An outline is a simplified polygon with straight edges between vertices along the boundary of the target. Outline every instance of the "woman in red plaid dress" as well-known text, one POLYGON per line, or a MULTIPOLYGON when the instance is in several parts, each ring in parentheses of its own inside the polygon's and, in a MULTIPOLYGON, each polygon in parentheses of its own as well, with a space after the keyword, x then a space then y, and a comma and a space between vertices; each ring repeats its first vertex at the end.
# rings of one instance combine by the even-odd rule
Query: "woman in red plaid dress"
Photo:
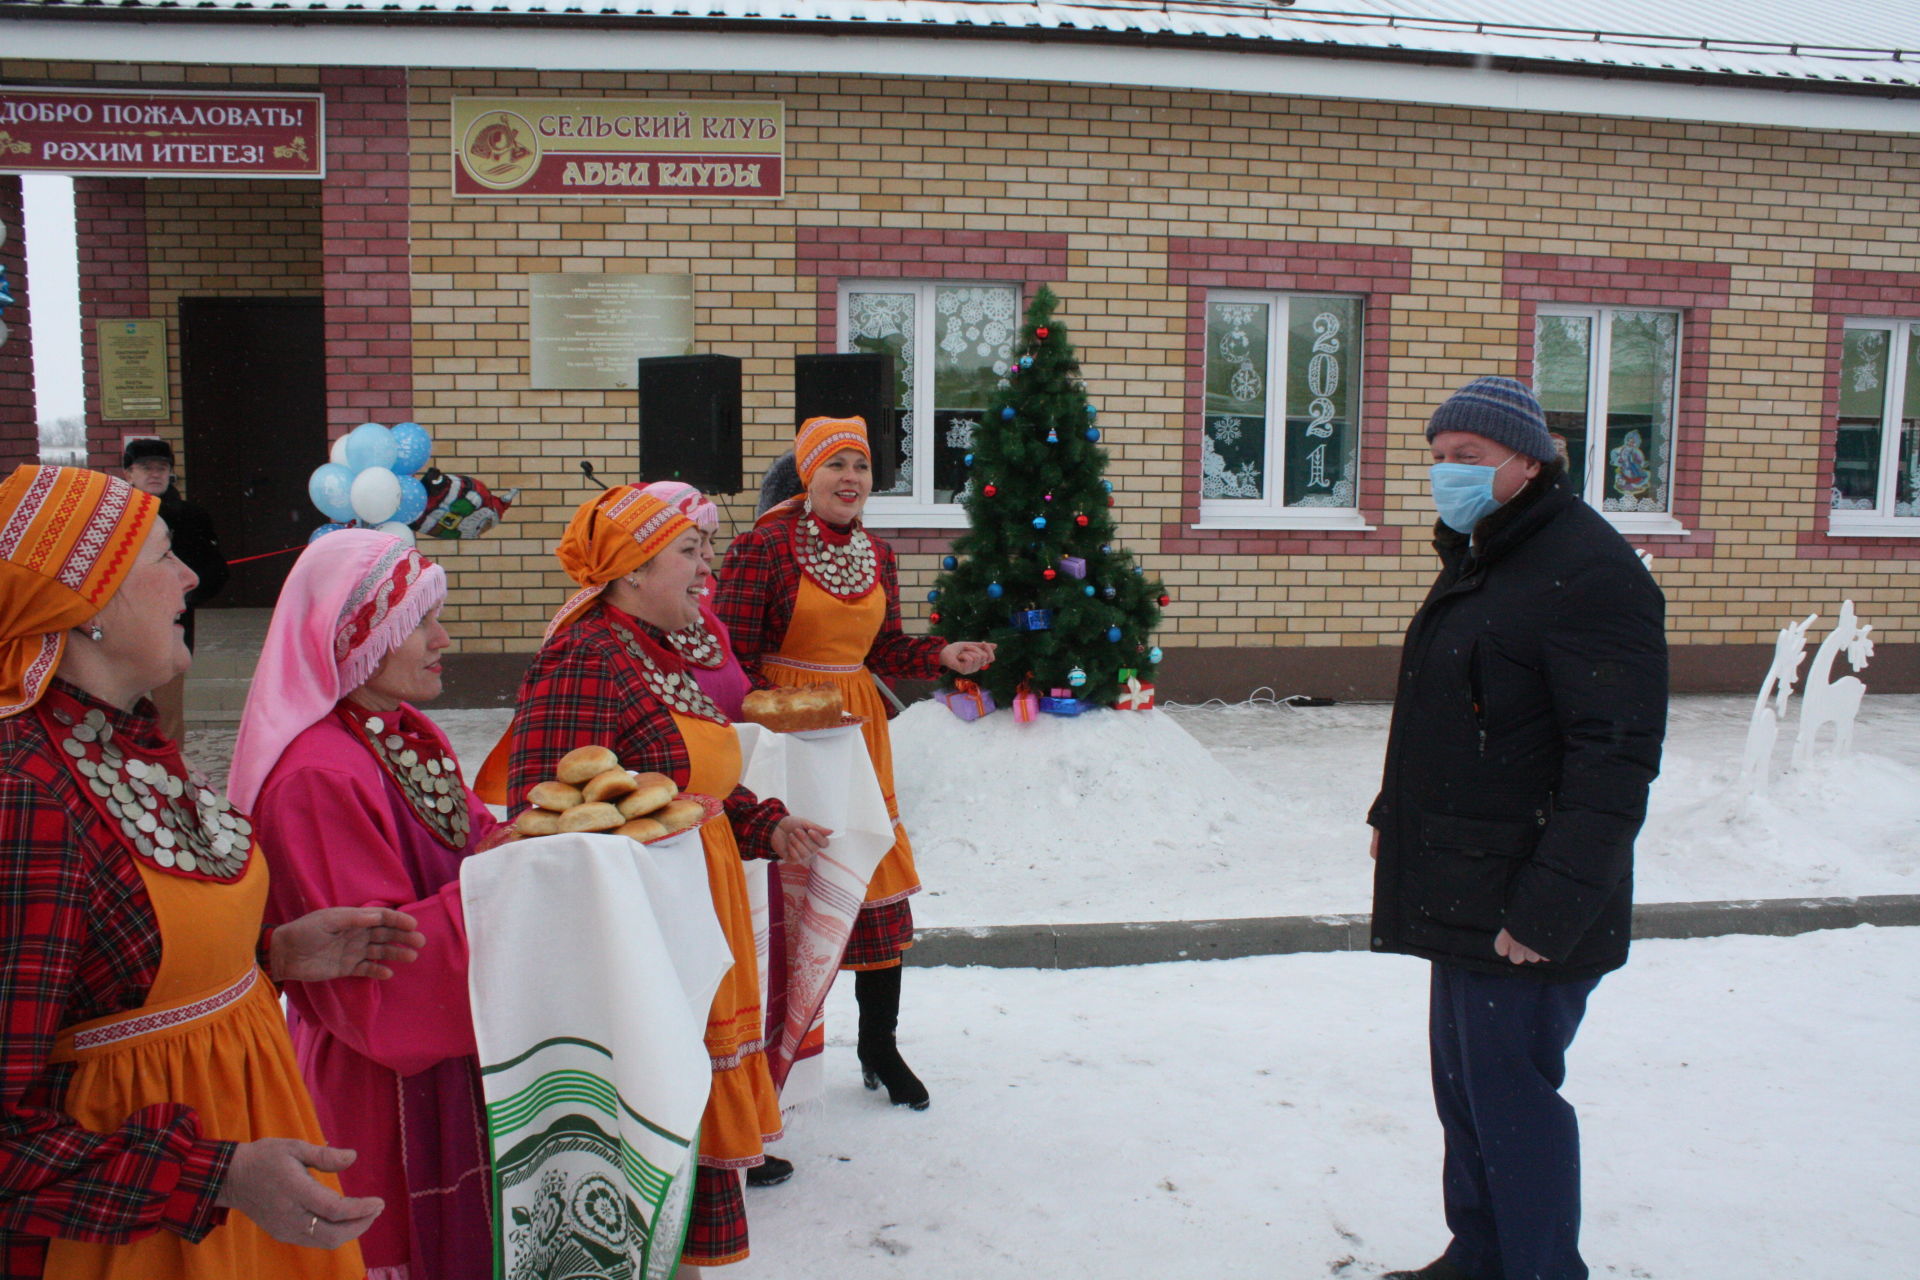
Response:
POLYGON ((699 532, 683 512, 634 487, 618 486, 583 505, 570 522, 557 554, 581 590, 561 608, 520 688, 511 730, 507 794, 517 808, 533 785, 552 778, 563 755, 580 745, 606 745, 628 770, 665 773, 683 790, 717 796, 726 810, 701 828, 715 913, 735 959, 710 1007, 705 1043, 715 1073, 701 1129, 691 1228, 682 1258, 695 1266, 724 1265, 749 1256, 742 1173, 767 1163, 762 1144, 781 1135, 780 1106, 766 1065, 758 972, 742 857, 806 860, 823 848, 829 832, 738 785, 742 761, 736 732, 668 641, 668 635, 697 621, 707 576, 699 532))
POLYGON ((910 840, 898 820, 886 710, 869 672, 904 678, 933 678, 943 666, 968 675, 992 660, 993 644, 907 636, 901 628, 897 575, 892 549, 866 532, 858 519, 871 488, 871 460, 863 419, 813 418, 801 426, 794 459, 805 493, 767 511, 728 551, 716 606, 743 667, 758 688, 828 682, 840 689, 848 712, 864 718, 863 734, 896 831, 896 841, 872 877, 841 967, 854 970, 859 1016, 858 1054, 867 1088, 886 1087, 891 1103, 923 1111, 929 1104, 928 1091, 903 1060, 896 1045, 902 954, 913 942, 909 896, 920 889, 910 840))

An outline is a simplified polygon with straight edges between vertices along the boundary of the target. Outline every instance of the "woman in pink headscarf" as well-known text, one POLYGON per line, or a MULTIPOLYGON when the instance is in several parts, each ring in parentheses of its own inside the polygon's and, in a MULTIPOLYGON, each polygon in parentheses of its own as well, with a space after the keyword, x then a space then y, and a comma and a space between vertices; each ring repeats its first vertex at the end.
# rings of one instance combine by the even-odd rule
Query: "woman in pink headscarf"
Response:
POLYGON ((681 511, 701 534, 699 553, 708 566, 706 588, 699 606, 700 621, 665 636, 669 644, 685 663, 699 685, 731 721, 741 719, 741 701, 753 686, 733 651, 729 633, 713 609, 712 602, 717 583, 711 569, 713 540, 719 526, 718 508, 695 487, 679 481, 659 481, 646 485, 642 491, 681 511))
POLYGON ((249 811, 273 870, 268 920, 290 920, 319 905, 406 905, 428 942, 398 980, 287 985, 297 1056, 329 1139, 361 1153, 343 1180, 353 1195, 382 1195, 389 1209, 360 1242, 371 1280, 457 1280, 490 1273, 492 1237, 482 1099, 467 988, 467 948, 459 892, 459 863, 489 843, 497 823, 466 786, 444 733, 413 706, 441 693, 440 654, 451 642, 437 618, 446 593, 445 573, 400 540, 368 529, 329 533, 301 554, 281 591, 237 737, 228 791, 237 807, 249 811))

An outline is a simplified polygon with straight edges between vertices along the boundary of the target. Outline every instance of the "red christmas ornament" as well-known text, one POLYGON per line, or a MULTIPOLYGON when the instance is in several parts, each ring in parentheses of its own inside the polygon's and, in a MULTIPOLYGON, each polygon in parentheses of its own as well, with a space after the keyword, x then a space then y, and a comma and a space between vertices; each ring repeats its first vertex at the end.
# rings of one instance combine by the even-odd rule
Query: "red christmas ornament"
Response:
POLYGON ((930 612, 929 619, 930 623, 934 625, 938 625, 941 619, 941 615, 938 611, 930 612))
POLYGON ((1089 517, 1083 513, 1079 513, 1075 515, 1076 524, 1081 527, 1086 527, 1089 523, 1089 517))
POLYGON ((1034 331, 1036 338, 1043 340, 1049 335, 1049 329, 1044 326, 1039 326, 1034 331))
POLYGON ((1113 495, 1109 494, 1107 498, 1107 505, 1110 507, 1116 505, 1116 499, 1113 495))
POLYGON ((1057 571, 1053 568, 1049 567, 1043 570, 1043 578, 1048 581, 1052 581, 1057 575, 1057 571))
POLYGON ((983 487, 983 495, 989 498, 996 496, 998 490, 996 485, 989 483, 983 487))
POLYGON ((1170 603, 1170 596, 1166 594, 1163 594, 1157 598, 1160 606, 1165 607, 1170 603))

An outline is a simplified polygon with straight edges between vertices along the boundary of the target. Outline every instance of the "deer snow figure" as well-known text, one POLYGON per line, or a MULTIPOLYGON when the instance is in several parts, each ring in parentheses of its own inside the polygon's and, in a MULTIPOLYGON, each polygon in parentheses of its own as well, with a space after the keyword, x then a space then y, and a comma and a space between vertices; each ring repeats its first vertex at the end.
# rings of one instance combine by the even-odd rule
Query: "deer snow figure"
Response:
POLYGON ((1830 724, 1834 727, 1834 756, 1850 754, 1853 725, 1865 691, 1864 683, 1852 676, 1830 679, 1835 659, 1843 649, 1853 670, 1864 670, 1873 652, 1869 626, 1858 623, 1852 600, 1845 600, 1834 630, 1823 640, 1810 667, 1803 693, 1801 717, 1793 758, 1796 767, 1806 766, 1812 760, 1816 737, 1823 726, 1830 724))
POLYGON ((1768 768, 1777 739, 1779 723, 1785 718, 1800 664, 1804 660, 1807 631, 1819 615, 1811 614, 1801 622, 1782 628, 1778 634, 1772 665, 1760 689, 1749 726, 1742 768, 1742 786, 1755 795, 1765 794, 1768 780, 1768 768))

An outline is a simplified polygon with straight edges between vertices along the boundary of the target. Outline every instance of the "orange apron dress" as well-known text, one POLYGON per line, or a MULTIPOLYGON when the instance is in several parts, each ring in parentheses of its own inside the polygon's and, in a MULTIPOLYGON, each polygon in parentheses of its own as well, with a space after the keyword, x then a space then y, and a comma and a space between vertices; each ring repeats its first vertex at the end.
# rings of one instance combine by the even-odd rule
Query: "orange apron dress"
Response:
POLYGON ((841 601, 802 572, 790 622, 779 650, 759 659, 768 682, 782 687, 828 682, 841 690, 847 712, 863 718, 862 731, 897 839, 869 880, 865 904, 872 907, 902 900, 921 889, 909 838, 898 816, 886 706, 864 662, 886 617, 886 594, 879 583, 856 601, 841 601))
MULTIPOLYGON (((163 957, 142 1008, 75 1025, 61 1032, 53 1059, 75 1064, 64 1107, 81 1125, 111 1133, 136 1109, 168 1101, 195 1107, 205 1138, 241 1142, 283 1136, 323 1145, 325 1140, 298 1069, 276 989, 256 964, 255 949, 268 889, 267 862, 255 846, 240 879, 226 884, 172 875, 135 858, 160 931, 163 957)), ((48 1280, 353 1280, 366 1276, 357 1242, 330 1251, 277 1242, 241 1213, 235 1212, 196 1245, 164 1229, 126 1245, 53 1240, 44 1273, 48 1280)), ((321 1181, 338 1191, 335 1175, 319 1174, 321 1181)))
MULTIPOLYGON (((705 1039, 714 1074, 700 1132, 699 1164, 711 1168, 737 1169, 762 1163, 764 1142, 777 1139, 783 1131, 779 1103, 765 1064, 763 1023, 751 911, 741 855, 728 818, 720 813, 702 825, 701 834, 714 910, 735 961, 711 1003, 705 1039)), ((738 737, 732 726, 673 712, 674 721, 686 746, 689 762, 688 791, 724 798, 739 785, 742 763, 738 737)))

